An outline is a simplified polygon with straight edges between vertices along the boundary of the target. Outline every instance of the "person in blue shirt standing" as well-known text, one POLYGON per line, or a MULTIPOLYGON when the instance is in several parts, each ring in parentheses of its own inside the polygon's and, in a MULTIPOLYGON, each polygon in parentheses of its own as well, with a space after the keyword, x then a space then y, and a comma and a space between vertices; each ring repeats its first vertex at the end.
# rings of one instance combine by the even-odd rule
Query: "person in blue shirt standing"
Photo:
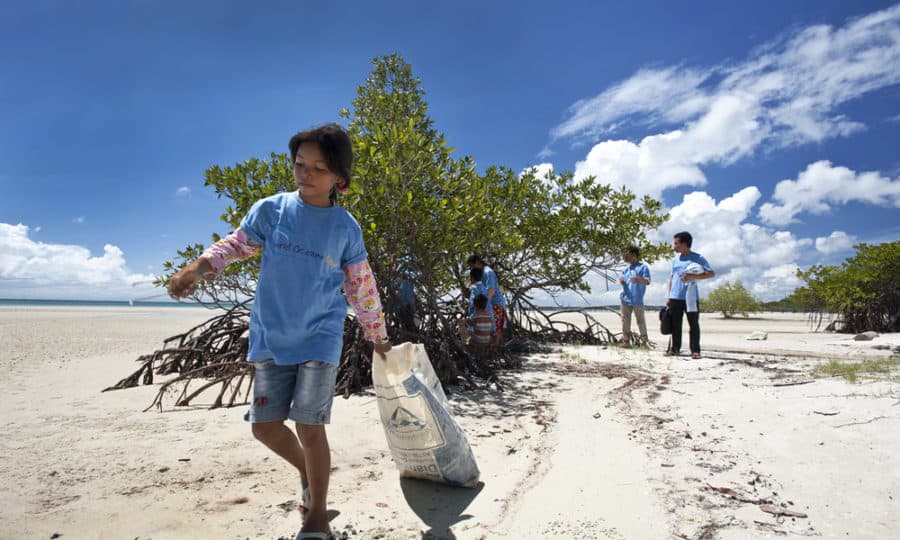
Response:
POLYGON ((643 300, 646 288, 650 283, 650 270, 644 263, 639 262, 639 248, 635 246, 628 246, 623 258, 628 265, 620 276, 619 283, 624 287, 620 295, 622 323, 622 345, 627 348, 631 344, 631 317, 633 312, 637 323, 640 335, 639 345, 647 345, 648 337, 643 305, 643 300))
POLYGON ((507 306, 505 297, 500 288, 498 279, 493 269, 488 266, 478 254, 473 254, 468 258, 467 262, 470 269, 484 269, 483 282, 488 292, 488 296, 495 323, 495 343, 499 345, 502 344, 507 318, 507 306))
POLYGON ((672 318, 672 341, 671 348, 666 352, 666 356, 677 356, 680 352, 682 337, 682 322, 686 312, 690 329, 689 336, 690 342, 691 358, 697 359, 701 358, 700 343, 699 306, 696 301, 688 305, 687 300, 688 286, 692 280, 700 280, 712 278, 715 274, 708 262, 702 255, 691 251, 692 237, 689 232, 680 232, 674 235, 673 244, 674 251, 678 254, 673 261, 671 276, 668 283, 667 305, 670 310, 672 318), (696 268, 698 265, 703 272, 689 271, 689 267, 696 268))

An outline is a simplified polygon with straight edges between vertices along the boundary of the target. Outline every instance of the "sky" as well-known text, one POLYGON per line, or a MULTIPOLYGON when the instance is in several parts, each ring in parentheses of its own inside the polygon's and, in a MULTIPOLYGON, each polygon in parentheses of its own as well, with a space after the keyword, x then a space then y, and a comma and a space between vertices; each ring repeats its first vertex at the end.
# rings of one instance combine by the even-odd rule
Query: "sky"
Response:
MULTIPOLYGON (((838 264, 854 253, 853 245, 900 240, 900 4, 862 0, 761 0, 752 2, 588 1, 327 2, 323 1, 56 1, 0 2, 0 298, 140 300, 161 294, 148 283, 181 248, 229 231, 218 218, 227 203, 203 185, 205 169, 285 151, 290 136, 301 129, 337 120, 369 73, 373 57, 398 52, 411 63, 424 88, 432 119, 459 156, 472 155, 480 168, 496 165, 589 175, 661 199, 672 217, 648 237, 663 243, 683 229, 694 234, 693 250, 705 256, 718 275, 701 285, 702 295, 725 281, 739 280, 762 301, 780 299, 802 284, 795 272, 815 264, 838 264)), ((562 303, 616 304, 619 292, 598 278, 590 295, 560 297, 562 303)), ((663 303, 671 260, 652 263, 647 303, 663 303)))

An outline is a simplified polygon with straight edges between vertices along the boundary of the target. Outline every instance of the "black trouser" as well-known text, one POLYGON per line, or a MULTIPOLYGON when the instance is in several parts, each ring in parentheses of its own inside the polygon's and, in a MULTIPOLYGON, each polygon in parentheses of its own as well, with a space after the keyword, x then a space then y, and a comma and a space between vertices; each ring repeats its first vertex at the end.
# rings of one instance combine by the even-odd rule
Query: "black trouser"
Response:
POLYGON ((686 312, 686 303, 684 300, 670 299, 669 303, 672 319, 672 346, 671 351, 676 353, 680 352, 682 339, 682 329, 683 315, 686 313, 690 330, 689 331, 690 349, 691 353, 700 353, 700 339, 699 312, 686 312))

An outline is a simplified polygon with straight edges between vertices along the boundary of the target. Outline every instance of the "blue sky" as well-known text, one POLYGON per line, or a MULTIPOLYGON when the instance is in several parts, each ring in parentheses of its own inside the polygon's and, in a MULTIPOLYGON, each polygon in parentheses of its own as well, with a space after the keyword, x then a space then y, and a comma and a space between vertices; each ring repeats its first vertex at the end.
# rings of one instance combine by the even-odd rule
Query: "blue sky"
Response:
MULTIPOLYGON (((840 262, 852 253, 853 243, 895 241, 900 235, 900 5, 889 2, 808 1, 706 2, 458 2, 438 5, 420 2, 237 2, 231 1, 5 2, 0 13, 0 298, 132 299, 155 293, 144 282, 187 243, 207 242, 211 231, 226 232, 218 219, 224 204, 202 185, 205 168, 284 151, 290 135, 303 128, 337 119, 369 72, 372 57, 397 51, 411 62, 424 87, 433 119, 460 155, 472 155, 481 167, 497 163, 519 170, 533 166, 599 177, 663 199, 673 219, 650 236, 665 241, 682 228, 694 232, 695 246, 719 273, 716 281, 740 279, 761 299, 779 299, 799 284, 793 273, 812 264, 840 262)), ((662 300, 667 263, 655 263, 648 301, 662 300)), ((612 303, 617 295, 598 281, 590 303, 612 303)))

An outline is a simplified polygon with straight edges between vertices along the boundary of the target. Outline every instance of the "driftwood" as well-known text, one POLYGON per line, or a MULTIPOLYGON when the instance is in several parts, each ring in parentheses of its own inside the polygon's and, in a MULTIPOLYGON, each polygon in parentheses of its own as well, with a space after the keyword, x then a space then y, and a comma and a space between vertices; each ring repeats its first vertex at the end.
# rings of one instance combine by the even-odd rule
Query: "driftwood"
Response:
MULTIPOLYGON (((442 310, 434 317, 426 317, 415 326, 388 319, 388 332, 392 343, 411 341, 423 344, 443 385, 459 385, 467 389, 479 388, 479 382, 503 391, 497 374, 499 370, 520 368, 521 354, 542 350, 547 343, 606 344, 616 340, 616 336, 585 311, 569 310, 546 313, 532 310, 519 320, 511 319, 508 340, 501 346, 474 348, 466 345, 457 331, 459 314, 442 310), (581 313, 585 319, 584 326, 558 320, 563 313, 581 313)), ((249 318, 248 302, 243 302, 183 333, 167 338, 160 350, 138 357, 139 369, 104 391, 154 384, 155 376, 176 375, 162 383, 148 410, 155 407, 162 411, 164 398, 171 393, 176 406, 188 406, 202 393, 219 385, 218 392, 209 408, 248 404, 254 374, 253 363, 247 362, 249 318)), ((342 350, 336 382, 336 394, 348 397, 372 385, 372 345, 363 339, 363 331, 353 315, 348 315, 345 320, 342 350)))
POLYGON ((154 383, 154 375, 178 375, 163 384, 148 409, 156 406, 161 409, 163 397, 171 389, 181 387, 175 405, 186 406, 203 391, 217 384, 223 385, 211 407, 232 406, 247 403, 248 391, 241 392, 242 387, 249 389, 253 376, 252 367, 244 360, 248 351, 247 324, 248 311, 246 302, 237 305, 197 326, 187 331, 164 340, 162 348, 150 354, 141 356, 136 361, 141 365, 135 372, 104 391, 128 388, 141 384, 148 385, 154 383), (190 389, 190 383, 195 380, 201 384, 198 388, 190 389))
POLYGON ((758 507, 761 511, 778 516, 783 516, 801 518, 806 518, 808 517, 806 513, 791 510, 777 507, 771 504, 763 504, 758 507))

